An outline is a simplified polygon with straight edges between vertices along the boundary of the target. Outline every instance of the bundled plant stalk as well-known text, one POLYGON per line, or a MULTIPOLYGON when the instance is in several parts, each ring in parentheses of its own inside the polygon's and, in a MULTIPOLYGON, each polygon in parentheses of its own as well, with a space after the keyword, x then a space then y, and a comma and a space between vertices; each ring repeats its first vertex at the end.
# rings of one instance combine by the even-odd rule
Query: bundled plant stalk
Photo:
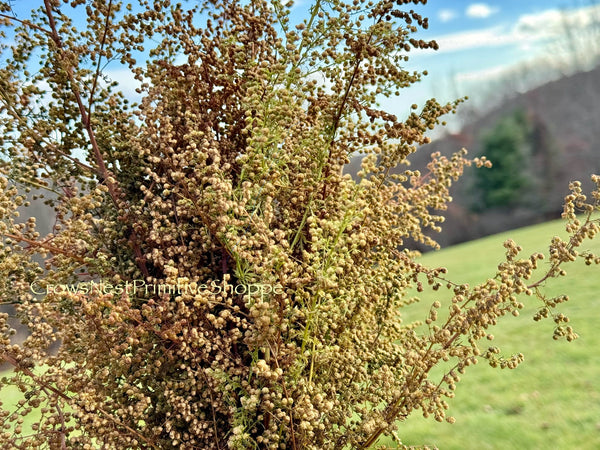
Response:
POLYGON ((412 105, 403 120, 378 108, 376 99, 395 95, 422 76, 401 69, 410 49, 436 49, 438 44, 411 37, 428 22, 408 7, 411 1, 315 0, 305 21, 294 23, 289 4, 264 0, 194 2, 190 8, 164 0, 128 5, 116 1, 44 0, 29 18, 14 15, 10 2, 0 2, 3 34, 15 42, 4 45, 0 73, 1 223, 0 295, 3 304, 12 304, 30 333, 22 344, 13 343, 7 313, 1 316, 0 354, 14 369, 0 384, 18 386, 25 398, 14 408, 2 411, 2 448, 223 449, 227 448, 366 449, 414 412, 443 421, 460 373, 482 358, 499 367, 516 367, 523 355, 504 358, 483 342, 504 315, 518 315, 522 295, 538 297, 543 303, 537 318, 554 317, 556 337, 577 337, 554 307, 568 297, 546 298, 540 289, 546 279, 564 275, 562 265, 581 256, 596 264, 600 258, 576 250, 599 230, 591 215, 600 200, 600 177, 590 204, 575 182, 564 206, 571 240, 551 242, 548 266, 538 267, 542 254, 521 258, 516 243, 506 242, 506 258, 493 278, 477 286, 458 285, 444 278, 444 268, 425 268, 403 244, 408 238, 437 247, 427 230, 439 231, 451 186, 467 165, 489 165, 484 159, 468 160, 463 150, 448 158, 434 153, 426 174, 407 169, 407 157, 430 139, 424 135, 460 103, 412 105), (423 287, 448 288, 448 312, 437 317, 442 304, 434 302, 425 333, 401 319, 402 307, 414 301, 410 289, 423 287), (57 218, 49 235, 40 235, 34 218, 17 219, 27 211, 33 189, 44 190, 57 218), (131 105, 109 76, 114 66, 137 81, 141 102, 131 105), (362 168, 354 179, 342 171, 351 156, 362 152, 362 168), (38 414, 32 433, 23 429, 23 419, 38 414), (445 367, 442 378, 431 379, 431 369, 445 367))

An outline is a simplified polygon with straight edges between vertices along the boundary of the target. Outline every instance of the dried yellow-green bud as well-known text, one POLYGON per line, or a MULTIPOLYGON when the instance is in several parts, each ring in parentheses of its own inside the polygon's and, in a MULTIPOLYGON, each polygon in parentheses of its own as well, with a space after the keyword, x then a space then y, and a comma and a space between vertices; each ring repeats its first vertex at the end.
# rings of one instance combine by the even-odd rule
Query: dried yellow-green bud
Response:
POLYGON ((548 278, 565 275, 564 264, 579 258, 598 265, 600 257, 578 249, 600 229, 591 214, 600 200, 600 176, 592 177, 598 187, 588 199, 574 182, 564 208, 569 240, 552 239, 548 267, 538 266, 540 252, 520 260, 523 249, 510 239, 495 277, 475 286, 454 283, 443 268, 427 268, 418 262, 418 253, 404 249, 407 239, 438 248, 431 231, 440 232, 452 185, 468 166, 490 166, 485 158, 466 159, 466 149, 448 157, 435 152, 423 172, 406 170, 409 155, 431 140, 426 134, 463 100, 443 105, 432 99, 401 118, 375 107, 379 97, 390 97, 422 77, 400 69, 410 48, 437 48, 437 43, 411 37, 428 22, 401 2, 363 0, 315 2, 306 19, 294 24, 290 2, 256 0, 184 5, 161 0, 123 8, 122 2, 46 1, 28 18, 14 17, 7 2, 0 2, 1 31, 11 35, 13 52, 1 74, 0 139, 0 299, 13 304, 30 335, 18 345, 6 314, 0 314, 0 354, 15 370, 6 380, 24 393, 14 410, 0 412, 4 420, 0 443, 7 448, 218 448, 366 449, 383 434, 394 435, 395 423, 420 409, 424 416, 454 422, 446 413, 460 375, 483 357, 494 367, 515 368, 524 356, 502 357, 498 348, 479 344, 502 317, 520 314, 519 295, 535 295, 543 302, 534 319, 553 318, 555 338, 576 339, 568 318, 554 309, 569 297, 546 298, 540 288, 548 278), (401 308, 417 300, 409 295, 431 288, 438 293, 423 324, 402 322, 401 308), (29 189, 46 192, 53 221, 50 230, 42 230, 36 219, 18 220, 38 202, 22 194, 29 189), (110 80, 107 66, 124 72, 136 85, 136 106, 110 80), (355 154, 363 155, 357 178, 343 172, 355 154), (448 368, 438 381, 431 376, 434 367, 448 368), (41 412, 29 430, 24 417, 41 412), (142 53, 148 62, 135 61, 142 53))

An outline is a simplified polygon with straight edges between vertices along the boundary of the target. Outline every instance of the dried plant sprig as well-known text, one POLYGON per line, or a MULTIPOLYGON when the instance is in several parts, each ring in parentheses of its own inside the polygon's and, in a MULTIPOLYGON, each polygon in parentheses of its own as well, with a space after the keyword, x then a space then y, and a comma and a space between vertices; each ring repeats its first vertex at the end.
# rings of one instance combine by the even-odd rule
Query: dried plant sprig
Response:
POLYGON ((522 294, 542 299, 536 319, 553 316, 556 338, 575 339, 567 317, 554 309, 568 297, 545 298, 544 281, 564 275, 564 264, 581 257, 589 264, 600 262, 597 256, 577 249, 596 234, 600 180, 590 203, 575 182, 564 204, 570 240, 553 239, 545 272, 539 264, 541 253, 519 260, 520 247, 510 240, 494 278, 472 287, 451 282, 442 268, 426 268, 403 244, 409 238, 437 248, 429 231, 439 231, 452 185, 469 165, 490 166, 484 158, 468 160, 464 149, 449 157, 433 154, 426 173, 401 169, 408 156, 430 140, 426 134, 463 100, 442 106, 433 99, 403 119, 377 108, 377 96, 392 96, 422 76, 401 68, 411 48, 437 48, 437 44, 412 37, 428 21, 407 7, 425 1, 315 1, 306 20, 292 24, 291 5, 276 1, 205 1, 189 8, 163 0, 136 3, 44 0, 29 18, 15 18, 8 2, 0 2, 3 32, 12 33, 14 44, 0 73, 0 148, 4 158, 0 167, 0 292, 2 303, 11 303, 31 334, 17 345, 6 314, 0 315, 0 355, 16 369, 1 385, 15 384, 25 395, 15 410, 1 409, 0 443, 11 448, 227 448, 312 449, 369 448, 383 433, 394 436, 397 423, 415 412, 452 422, 445 412, 462 373, 481 358, 500 368, 515 368, 523 355, 503 357, 497 347, 482 344, 502 317, 519 314, 522 294), (18 217, 29 201, 18 189, 47 188, 56 220, 49 234, 41 236, 33 219, 20 223, 18 217), (414 301, 409 291, 446 288, 450 305, 434 302, 425 321, 426 331, 402 321, 402 308, 414 301), (107 75, 111 66, 130 71, 142 100, 131 105, 107 75), (356 178, 344 173, 345 164, 357 153, 365 155, 356 178), (30 434, 22 426, 23 416, 41 413, 30 434), (82 29, 72 26, 77 13, 86 18, 82 29), (433 367, 445 368, 439 380, 430 378, 433 367))

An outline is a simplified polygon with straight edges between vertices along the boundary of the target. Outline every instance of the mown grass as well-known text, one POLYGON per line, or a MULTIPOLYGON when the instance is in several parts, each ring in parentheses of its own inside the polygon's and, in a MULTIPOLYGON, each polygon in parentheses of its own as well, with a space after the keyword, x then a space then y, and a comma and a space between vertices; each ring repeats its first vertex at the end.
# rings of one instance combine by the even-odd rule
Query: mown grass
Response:
MULTIPOLYGON (((551 319, 535 323, 531 317, 540 303, 538 299, 525 297, 526 306, 519 317, 506 317, 493 332, 495 345, 501 347, 505 356, 522 351, 526 360, 514 370, 493 369, 483 361, 469 369, 457 386, 456 397, 450 400, 449 414, 456 418, 456 424, 439 423, 415 414, 400 424, 399 433, 405 445, 417 446, 426 445, 446 450, 461 449, 600 449, 600 268, 579 261, 566 266, 567 277, 546 282, 546 293, 554 295, 565 293, 569 295, 570 301, 558 307, 571 318, 571 324, 580 337, 575 342, 553 341, 552 336, 554 325, 551 319)), ((457 282, 474 285, 494 276, 496 265, 503 260, 504 250, 502 243, 510 237, 523 247, 523 258, 536 251, 546 252, 552 235, 566 237, 563 220, 499 234, 424 255, 421 261, 429 266, 446 267, 449 271, 447 278, 457 282)), ((432 301, 438 300, 447 305, 451 296, 448 291, 441 290, 421 293, 422 302, 406 307, 406 320, 424 319, 432 301)), ((600 254, 600 236, 595 241, 587 242, 582 247, 600 254)), ((381 440, 378 444, 391 445, 389 440, 381 440)))

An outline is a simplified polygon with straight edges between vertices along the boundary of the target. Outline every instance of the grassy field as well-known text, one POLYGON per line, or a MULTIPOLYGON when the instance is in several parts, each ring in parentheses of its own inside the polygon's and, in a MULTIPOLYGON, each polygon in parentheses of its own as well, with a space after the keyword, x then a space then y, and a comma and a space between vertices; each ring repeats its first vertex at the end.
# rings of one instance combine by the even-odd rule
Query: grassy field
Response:
MULTIPOLYGON (((600 268, 596 266, 587 267, 582 262, 566 266, 568 277, 548 283, 548 293, 568 293, 572 299, 561 308, 569 317, 580 338, 572 343, 552 341, 553 322, 549 320, 537 324, 531 318, 539 302, 532 298, 519 318, 507 317, 493 333, 496 337, 494 344, 502 348, 505 355, 517 352, 525 353, 525 362, 513 371, 491 368, 483 362, 471 368, 458 384, 456 397, 450 401, 450 412, 457 420, 455 424, 440 423, 415 415, 402 424, 399 431, 404 444, 437 446, 441 449, 600 449, 600 268)), ((502 242, 509 236, 525 248, 523 254, 547 250, 551 237, 558 234, 564 236, 563 223, 557 221, 493 236, 425 255, 421 261, 430 266, 445 266, 449 271, 448 278, 458 282, 474 284, 493 276, 497 263, 503 260, 502 242)), ((408 320, 423 319, 433 299, 447 303, 451 295, 441 289, 436 293, 422 293, 423 302, 407 307, 405 313, 408 320)), ((14 404, 24 395, 9 387, 0 392, 5 406, 14 404)), ((600 237, 586 247, 600 253, 600 237)), ((389 445, 388 441, 382 440, 380 444, 389 445)), ((29 427, 26 419, 24 430, 29 427)))
MULTIPOLYGON (((525 297, 526 308, 518 318, 506 317, 493 332, 495 336, 494 345, 499 346, 505 355, 523 352, 526 360, 514 370, 493 369, 483 361, 469 370, 458 384, 455 398, 450 400, 450 414, 456 418, 456 424, 439 423, 416 414, 400 425, 399 433, 405 445, 437 447, 444 450, 461 449, 600 449, 600 267, 577 262, 566 266, 568 277, 546 283, 547 292, 553 294, 567 293, 571 298, 560 310, 570 317, 572 326, 581 337, 572 343, 552 341, 553 321, 534 322, 531 317, 540 303, 538 299, 525 297)), ((535 251, 547 252, 549 242, 553 235, 566 236, 563 221, 554 221, 481 239, 424 255, 421 261, 429 266, 447 267, 450 280, 473 285, 494 276, 496 265, 503 260, 504 250, 502 244, 509 236, 524 248, 523 257, 535 251)), ((409 320, 424 319, 432 301, 438 300, 447 305, 451 295, 441 289, 436 293, 422 293, 422 302, 407 308, 405 314, 409 320)), ((595 241, 585 243, 584 247, 600 254, 600 236, 595 241)), ((390 445, 389 441, 381 440, 379 444, 390 445)))

